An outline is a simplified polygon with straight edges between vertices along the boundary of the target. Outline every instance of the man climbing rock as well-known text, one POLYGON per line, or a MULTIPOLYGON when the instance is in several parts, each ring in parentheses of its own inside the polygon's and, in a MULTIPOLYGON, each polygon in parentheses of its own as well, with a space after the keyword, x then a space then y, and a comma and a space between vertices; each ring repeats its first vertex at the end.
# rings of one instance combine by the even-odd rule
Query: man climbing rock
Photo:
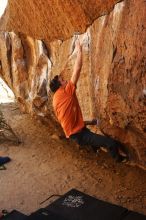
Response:
POLYGON ((88 145, 92 147, 94 151, 96 151, 101 147, 105 147, 109 152, 114 159, 118 162, 125 162, 127 161, 127 157, 122 155, 119 153, 119 148, 123 145, 118 141, 117 141, 112 138, 94 133, 89 130, 85 125, 82 114, 76 94, 76 85, 80 76, 80 74, 82 66, 82 47, 78 39, 76 42, 75 48, 77 52, 77 56, 75 62, 72 75, 70 81, 66 82, 61 75, 57 75, 51 80, 50 84, 50 88, 53 93, 54 93, 53 100, 53 104, 54 110, 59 122, 61 125, 65 133, 66 137, 66 138, 70 138, 75 140, 80 146, 88 145))

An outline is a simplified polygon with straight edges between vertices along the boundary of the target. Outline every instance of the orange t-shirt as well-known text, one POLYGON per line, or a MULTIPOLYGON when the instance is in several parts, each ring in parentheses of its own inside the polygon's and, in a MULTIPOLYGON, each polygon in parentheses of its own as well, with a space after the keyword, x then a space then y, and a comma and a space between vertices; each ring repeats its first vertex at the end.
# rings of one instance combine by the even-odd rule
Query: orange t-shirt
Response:
POLYGON ((70 81, 69 81, 65 87, 60 87, 55 93, 53 97, 53 105, 55 113, 65 133, 66 137, 70 137, 69 136, 78 132, 85 126, 84 123, 81 110, 79 105, 78 100, 76 96, 76 91, 75 93, 76 88, 74 84, 70 81))

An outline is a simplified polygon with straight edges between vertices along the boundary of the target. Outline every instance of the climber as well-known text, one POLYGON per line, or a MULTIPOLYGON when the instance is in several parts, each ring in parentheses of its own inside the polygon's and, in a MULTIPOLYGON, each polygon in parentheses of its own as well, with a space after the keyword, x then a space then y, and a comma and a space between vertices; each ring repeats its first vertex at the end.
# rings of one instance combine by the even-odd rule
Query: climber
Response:
POLYGON ((75 140, 80 146, 89 145, 92 147, 95 152, 99 150, 101 146, 102 147, 106 148, 114 159, 118 162, 126 162, 128 158, 126 155, 121 155, 119 149, 122 145, 119 141, 117 141, 112 138, 94 133, 89 130, 85 125, 84 121, 83 120, 82 114, 76 94, 76 85, 78 81, 80 74, 82 66, 82 47, 79 41, 79 40, 76 41, 75 50, 77 51, 77 55, 74 66, 72 75, 70 81, 68 81, 64 80, 61 74, 60 75, 56 75, 50 82, 50 90, 54 93, 53 98, 53 106, 54 110, 59 122, 61 125, 65 133, 66 138, 69 138, 75 140))

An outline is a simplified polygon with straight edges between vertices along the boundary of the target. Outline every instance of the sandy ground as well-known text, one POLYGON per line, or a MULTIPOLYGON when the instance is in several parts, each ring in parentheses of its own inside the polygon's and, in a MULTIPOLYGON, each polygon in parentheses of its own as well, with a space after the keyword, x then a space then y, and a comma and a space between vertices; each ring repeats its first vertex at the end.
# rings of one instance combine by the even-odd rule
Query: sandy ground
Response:
POLYGON ((46 127, 39 122, 32 119, 29 115, 20 113, 19 110, 15 104, 2 104, 1 108, 8 122, 23 142, 18 146, 10 144, 0 144, 0 155, 7 155, 11 157, 12 161, 6 165, 7 170, 0 170, 0 209, 6 209, 10 211, 16 209, 26 214, 28 214, 39 208, 44 207, 51 203, 54 199, 49 200, 42 205, 39 204, 52 194, 59 194, 61 195, 74 188, 103 200, 116 204, 141 213, 146 214, 146 172, 136 167, 132 167, 125 164, 117 164, 112 160, 108 154, 101 152, 97 155, 88 150, 80 150, 77 145, 67 140, 62 140, 47 127, 46 127))

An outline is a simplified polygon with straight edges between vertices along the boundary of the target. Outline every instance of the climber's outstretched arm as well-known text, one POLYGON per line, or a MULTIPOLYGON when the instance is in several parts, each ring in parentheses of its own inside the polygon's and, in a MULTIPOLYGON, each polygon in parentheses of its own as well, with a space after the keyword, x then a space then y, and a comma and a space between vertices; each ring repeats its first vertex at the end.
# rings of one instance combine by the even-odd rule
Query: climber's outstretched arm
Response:
POLYGON ((82 66, 82 46, 80 44, 79 40, 77 40, 75 48, 77 51, 77 55, 76 60, 74 66, 73 73, 71 77, 71 80, 74 85, 76 85, 77 82, 79 78, 82 66))

